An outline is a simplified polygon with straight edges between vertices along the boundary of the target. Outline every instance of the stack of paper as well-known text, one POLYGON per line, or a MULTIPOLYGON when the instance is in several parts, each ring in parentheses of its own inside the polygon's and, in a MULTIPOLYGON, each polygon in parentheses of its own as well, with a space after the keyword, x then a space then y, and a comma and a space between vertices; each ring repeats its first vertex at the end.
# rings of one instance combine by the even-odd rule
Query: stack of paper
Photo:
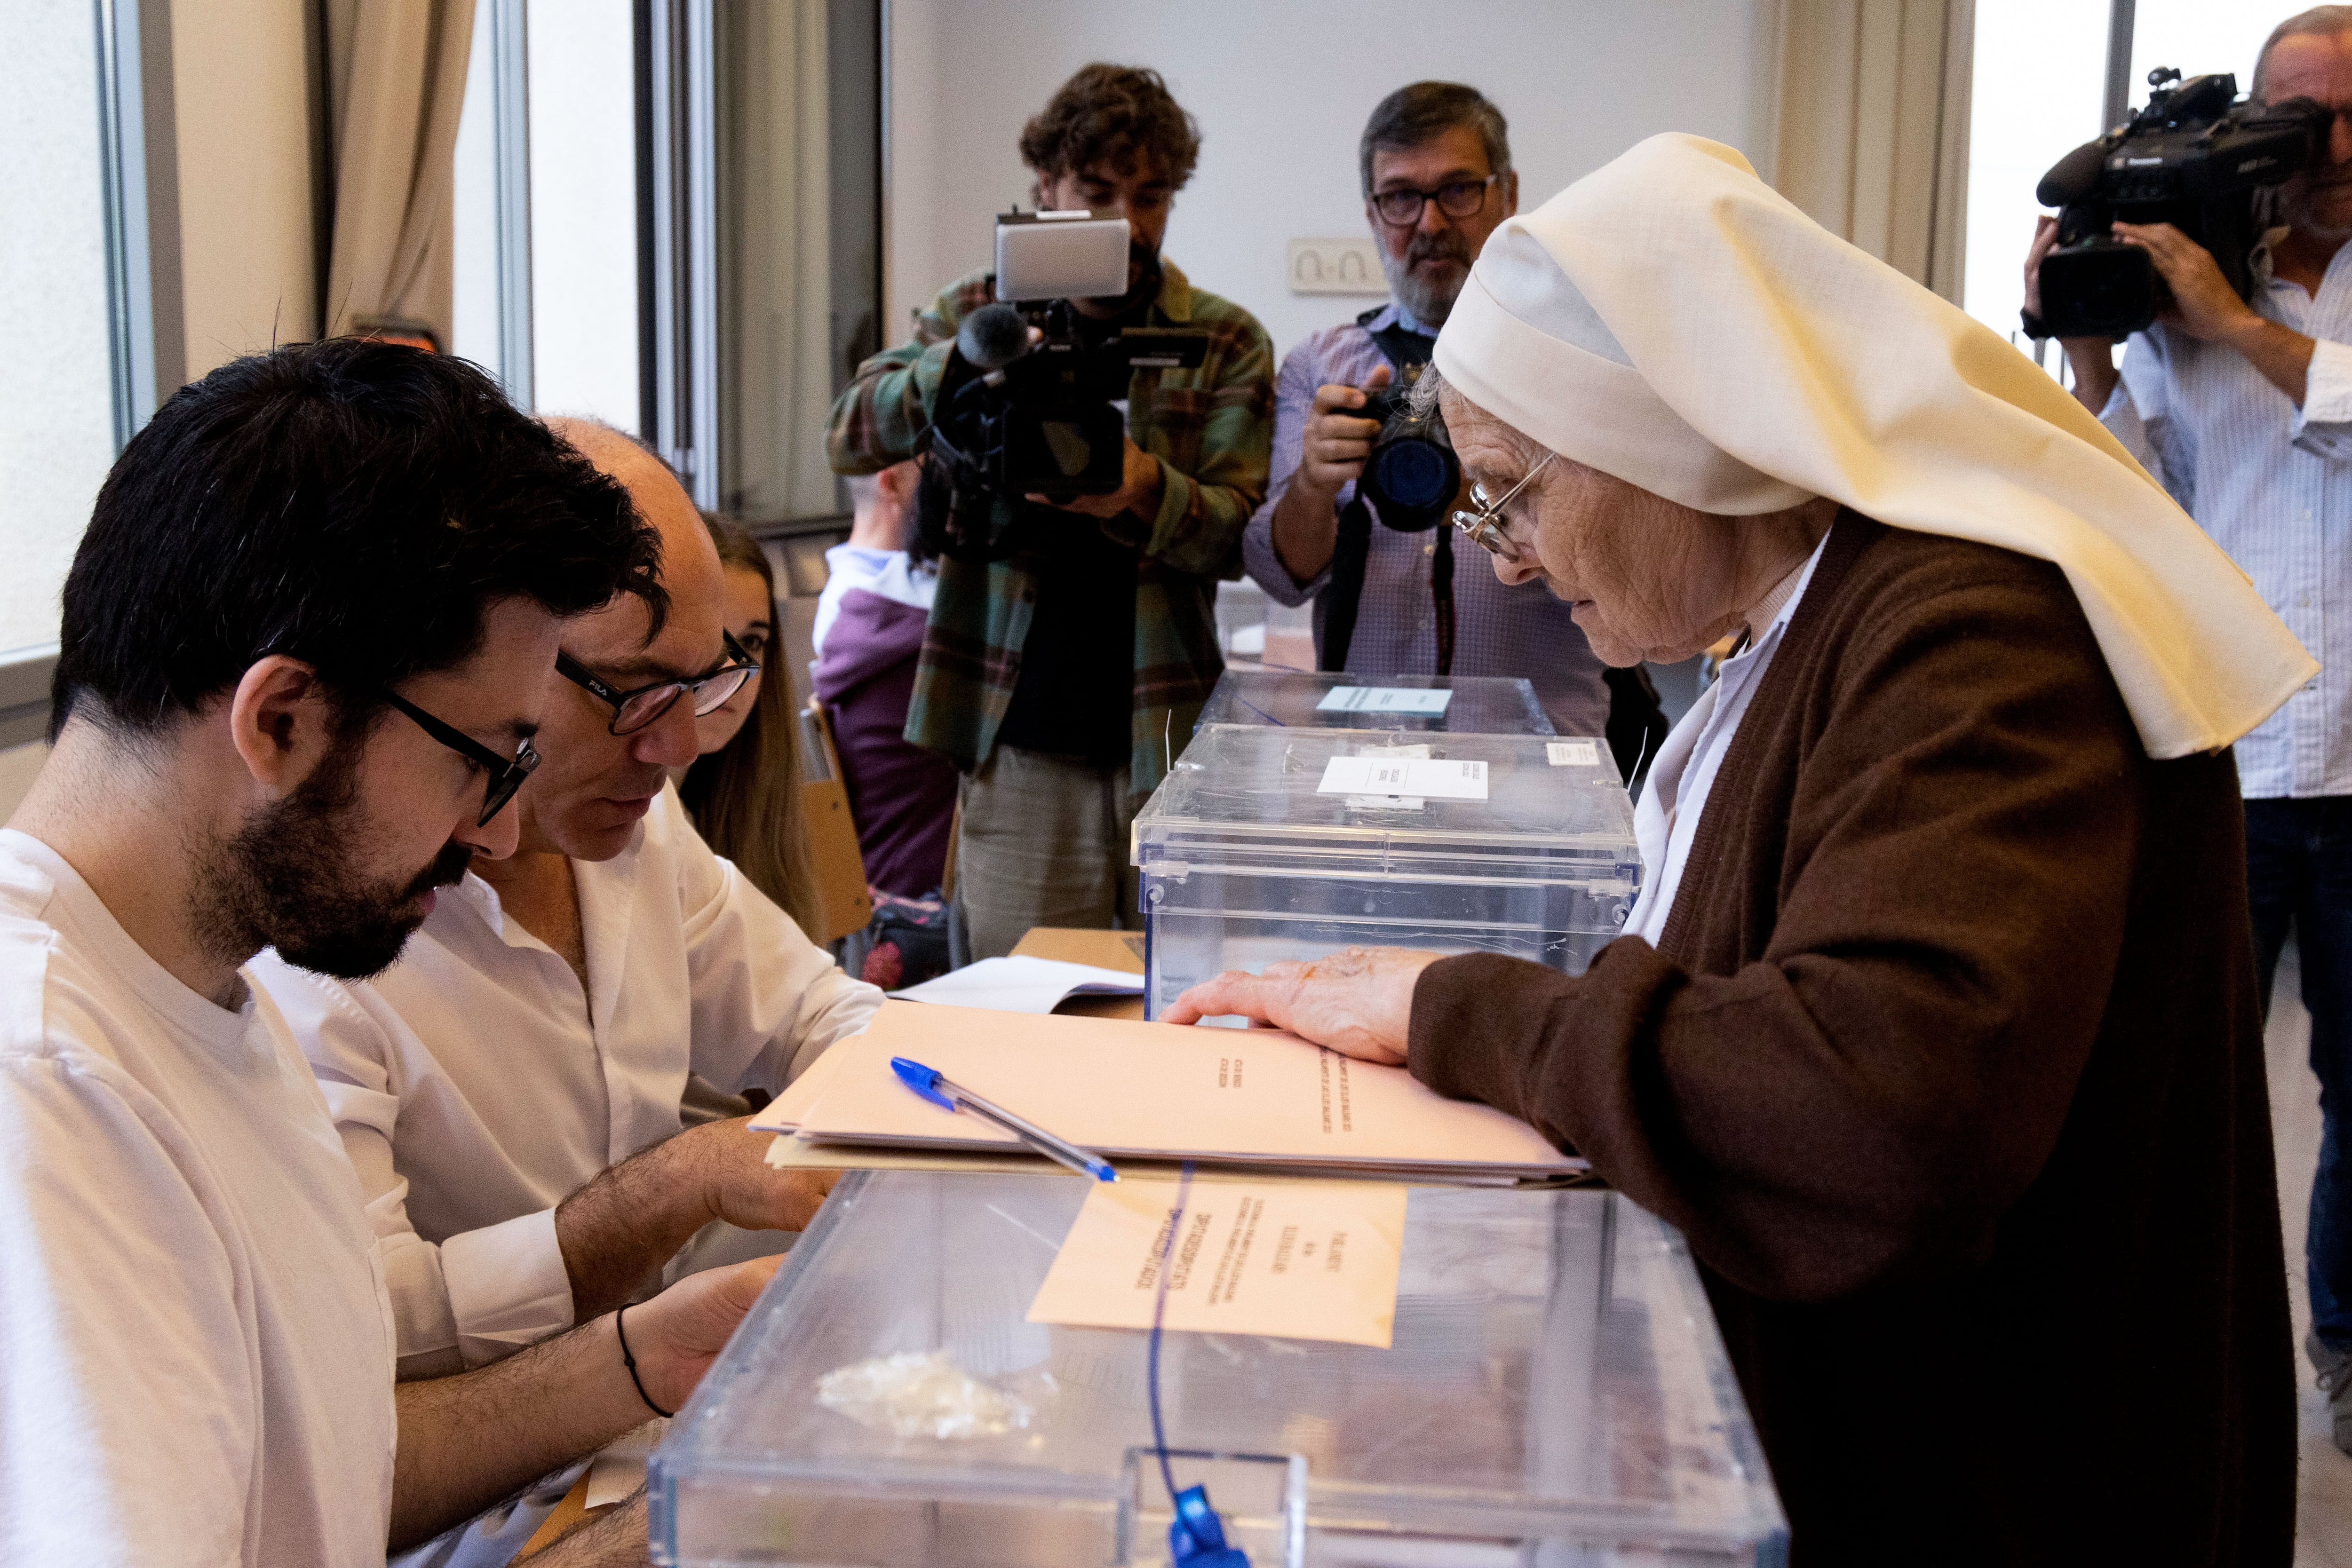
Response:
POLYGON ((847 1146, 899 1154, 955 1151, 1026 1155, 1019 1142, 978 1117, 942 1109, 915 1095, 889 1070, 892 1056, 913 1057, 966 1089, 1076 1144, 1113 1158, 1179 1160, 1296 1173, 1348 1173, 1436 1181, 1551 1179, 1585 1171, 1584 1160, 1561 1154, 1525 1123, 1487 1106, 1440 1097, 1401 1069, 1360 1062, 1278 1031, 1190 1029, 1102 1019, 1045 1017, 887 1003, 865 1034, 836 1045, 752 1124, 821 1146, 847 1146))
POLYGON ((1145 983, 1144 976, 1089 965, 1031 956, 1016 956, 984 959, 892 994, 906 1000, 1033 1014, 1046 1014, 1072 996, 1141 996, 1145 983))

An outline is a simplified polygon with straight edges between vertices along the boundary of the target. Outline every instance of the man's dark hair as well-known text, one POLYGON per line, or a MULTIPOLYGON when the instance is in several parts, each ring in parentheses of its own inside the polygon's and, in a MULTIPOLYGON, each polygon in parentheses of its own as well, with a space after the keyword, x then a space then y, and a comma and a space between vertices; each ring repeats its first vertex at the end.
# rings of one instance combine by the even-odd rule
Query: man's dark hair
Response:
POLYGON ((1372 167, 1376 150, 1404 151, 1422 146, 1457 125, 1475 130, 1483 145, 1490 175, 1508 172, 1511 167, 1506 117, 1483 94, 1464 84, 1422 80, 1391 92, 1377 105, 1366 125, 1360 144, 1360 171, 1363 195, 1369 200, 1372 193, 1372 167))
POLYGON ((1044 110, 1024 126, 1019 142, 1020 156, 1028 167, 1047 180, 1100 165, 1124 173, 1147 154, 1158 163, 1174 191, 1184 187, 1197 163, 1201 135, 1197 121, 1178 105, 1159 73, 1150 69, 1097 62, 1082 68, 1057 90, 1044 110))
POLYGON ((334 693, 345 728, 375 713, 383 690, 408 676, 460 664, 479 648, 486 606, 503 598, 524 598, 560 616, 593 610, 624 591, 646 599, 658 625, 667 601, 657 580, 658 540, 619 486, 539 422, 513 408, 484 372, 465 361, 379 341, 341 338, 237 359, 175 393, 123 450, 101 488, 63 591, 61 645, 52 694, 51 738, 76 712, 127 734, 151 735, 235 684, 256 661, 278 653, 312 664, 334 693))
POLYGON ((2266 100, 2266 74, 2270 55, 2278 44, 2289 37, 2336 36, 2352 30, 2352 5, 2323 5, 2307 9, 2281 22, 2267 37, 2257 57, 2250 95, 2258 100, 2266 100))

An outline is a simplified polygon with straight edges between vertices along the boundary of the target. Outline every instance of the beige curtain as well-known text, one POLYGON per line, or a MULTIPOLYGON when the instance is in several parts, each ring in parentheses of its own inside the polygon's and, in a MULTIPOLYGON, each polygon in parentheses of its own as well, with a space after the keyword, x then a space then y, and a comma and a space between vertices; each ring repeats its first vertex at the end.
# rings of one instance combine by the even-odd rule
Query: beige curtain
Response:
POLYGON ((719 21, 719 190, 720 246, 722 506, 756 520, 824 516, 841 509, 823 444, 835 382, 830 349, 838 339, 832 309, 827 15, 826 0, 771 0, 761 5, 722 7, 719 21))
POLYGON ((332 224, 321 333, 331 336, 380 327, 422 326, 446 349, 450 340, 453 279, 451 267, 453 159, 472 35, 475 0, 325 0, 332 224))
POLYGON ((1771 183, 1815 220, 1957 304, 1962 282, 1974 0, 1780 0, 1767 7, 1769 119, 1766 138, 1771 183))

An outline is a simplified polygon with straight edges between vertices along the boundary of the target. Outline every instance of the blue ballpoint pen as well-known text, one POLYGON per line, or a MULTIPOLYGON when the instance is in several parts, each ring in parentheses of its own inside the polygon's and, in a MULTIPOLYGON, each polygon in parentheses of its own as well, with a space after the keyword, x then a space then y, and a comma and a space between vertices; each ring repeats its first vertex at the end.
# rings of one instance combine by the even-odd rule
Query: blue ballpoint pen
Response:
POLYGON ((966 1110, 1012 1133, 1034 1150, 1075 1171, 1103 1182, 1117 1182, 1118 1175, 1108 1162, 945 1079, 938 1071, 905 1057, 893 1057, 890 1065, 898 1077, 922 1097, 948 1110, 966 1110))

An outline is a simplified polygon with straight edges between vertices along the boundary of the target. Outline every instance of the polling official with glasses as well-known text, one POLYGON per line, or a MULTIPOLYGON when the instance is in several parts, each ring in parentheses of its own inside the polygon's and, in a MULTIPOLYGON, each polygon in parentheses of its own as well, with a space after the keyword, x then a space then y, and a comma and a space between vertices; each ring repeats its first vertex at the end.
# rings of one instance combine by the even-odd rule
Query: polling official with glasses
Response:
POLYGON ((1391 92, 1373 110, 1360 141, 1359 170, 1368 226, 1378 243, 1391 298, 1383 306, 1306 339, 1286 356, 1277 379, 1276 426, 1268 496, 1244 533, 1244 566, 1274 601, 1290 607, 1312 601, 1318 667, 1358 674, 1528 677, 1561 733, 1610 737, 1630 778, 1633 760, 1665 730, 1652 691, 1641 671, 1606 672, 1562 604, 1539 591, 1508 590, 1475 557, 1457 573, 1447 506, 1417 516, 1385 514, 1357 486, 1380 424, 1361 415, 1370 394, 1400 384, 1404 367, 1423 365, 1486 236, 1517 207, 1505 117, 1473 87, 1426 80, 1391 92), (1611 728, 1612 697, 1622 685, 1617 724, 1611 728))
MULTIPOLYGON (((866 1026, 881 993, 843 974, 790 917, 696 834, 667 777, 698 754, 695 720, 737 693, 759 665, 728 632, 723 570, 700 517, 669 469, 629 437, 585 421, 551 422, 601 470, 620 482, 661 538, 662 612, 634 598, 566 624, 542 725, 523 756, 478 758, 516 801, 520 847, 448 889, 397 963, 371 981, 337 981, 265 958, 255 969, 309 1057, 368 1200, 394 1301, 402 1376, 435 1375, 494 1361, 628 1300, 656 1277, 778 1248, 811 1217, 828 1183, 765 1166, 766 1140, 732 1116, 681 1129, 689 1073, 701 1101, 779 1091, 825 1048, 866 1026)), ((445 742, 430 715, 401 710, 445 742)))

